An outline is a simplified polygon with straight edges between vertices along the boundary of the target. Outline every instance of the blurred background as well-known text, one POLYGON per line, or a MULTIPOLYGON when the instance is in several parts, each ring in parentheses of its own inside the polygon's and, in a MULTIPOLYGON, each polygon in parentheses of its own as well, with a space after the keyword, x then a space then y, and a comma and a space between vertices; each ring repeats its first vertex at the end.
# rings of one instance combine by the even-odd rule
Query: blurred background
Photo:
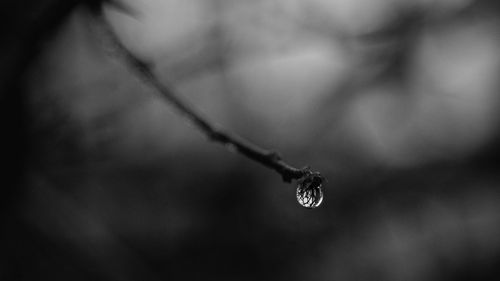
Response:
POLYGON ((120 0, 132 13, 106 6, 103 12, 127 47, 143 60, 151 63, 157 76, 209 120, 264 147, 279 151, 287 161, 298 167, 307 165, 327 176, 323 206, 311 211, 301 207, 295 199, 295 185, 282 182, 280 175, 210 141, 122 63, 85 7, 99 5, 98 1, 26 0, 2 2, 1 88, 2 157, 4 161, 1 201, 0 280, 421 280, 500 280, 500 180, 499 169, 500 121, 500 4, 491 0, 120 0))

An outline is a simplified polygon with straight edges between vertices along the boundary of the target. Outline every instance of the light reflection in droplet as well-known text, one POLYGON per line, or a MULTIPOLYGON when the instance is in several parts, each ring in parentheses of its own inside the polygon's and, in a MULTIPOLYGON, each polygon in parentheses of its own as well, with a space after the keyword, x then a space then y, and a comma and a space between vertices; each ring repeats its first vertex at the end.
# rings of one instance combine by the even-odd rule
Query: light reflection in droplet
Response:
POLYGON ((320 206, 323 201, 322 179, 315 176, 309 176, 299 181, 296 192, 297 201, 298 201, 300 205, 306 208, 313 209, 320 206))

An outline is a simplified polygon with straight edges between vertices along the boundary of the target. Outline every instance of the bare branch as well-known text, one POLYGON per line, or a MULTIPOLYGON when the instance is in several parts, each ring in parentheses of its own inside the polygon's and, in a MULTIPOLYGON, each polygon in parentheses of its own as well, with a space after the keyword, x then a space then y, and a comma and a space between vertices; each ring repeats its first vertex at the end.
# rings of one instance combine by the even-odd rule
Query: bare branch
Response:
MULTIPOLYGON (((231 150, 236 151, 255 161, 260 163, 274 170, 280 174, 285 182, 291 182, 292 179, 300 179, 313 173, 307 167, 303 168, 296 168, 284 162, 277 152, 266 150, 240 137, 216 127, 210 123, 200 114, 184 101, 179 98, 165 83, 160 81, 155 75, 150 64, 140 59, 129 50, 120 40, 110 24, 101 12, 95 14, 96 20, 115 49, 116 52, 137 75, 148 85, 155 89, 158 94, 183 114, 211 140, 222 144, 231 150)), ((319 175, 318 172, 313 174, 319 175)))

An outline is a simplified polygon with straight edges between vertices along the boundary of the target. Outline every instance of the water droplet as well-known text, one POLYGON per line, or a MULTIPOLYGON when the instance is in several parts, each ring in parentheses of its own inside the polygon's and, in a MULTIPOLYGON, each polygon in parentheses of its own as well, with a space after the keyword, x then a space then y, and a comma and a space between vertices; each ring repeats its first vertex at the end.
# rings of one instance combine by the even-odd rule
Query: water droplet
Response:
POLYGON ((323 178, 317 173, 310 173, 303 178, 299 180, 296 192, 297 202, 298 200, 299 204, 306 208, 312 209, 320 206, 323 200, 323 195, 322 186, 323 178))

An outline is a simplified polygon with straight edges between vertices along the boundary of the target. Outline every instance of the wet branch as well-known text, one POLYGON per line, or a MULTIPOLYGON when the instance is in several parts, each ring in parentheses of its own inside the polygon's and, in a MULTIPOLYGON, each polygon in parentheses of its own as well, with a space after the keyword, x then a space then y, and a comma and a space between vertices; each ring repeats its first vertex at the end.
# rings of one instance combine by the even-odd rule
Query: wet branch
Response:
MULTIPOLYGON (((114 50, 139 77, 148 85, 155 89, 158 94, 183 114, 211 140, 219 143, 231 150, 236 151, 255 161, 260 163, 265 166, 274 170, 280 174, 285 182, 290 182, 294 179, 300 179, 313 174, 307 167, 303 168, 295 168, 284 161, 277 152, 266 150, 254 144, 247 140, 218 128, 209 122, 189 105, 178 97, 171 89, 157 78, 153 72, 152 65, 140 59, 130 51, 120 40, 110 24, 105 18, 102 13, 96 13, 95 18, 104 32, 107 38, 115 49, 114 50)), ((319 173, 313 173, 321 177, 319 173)))

